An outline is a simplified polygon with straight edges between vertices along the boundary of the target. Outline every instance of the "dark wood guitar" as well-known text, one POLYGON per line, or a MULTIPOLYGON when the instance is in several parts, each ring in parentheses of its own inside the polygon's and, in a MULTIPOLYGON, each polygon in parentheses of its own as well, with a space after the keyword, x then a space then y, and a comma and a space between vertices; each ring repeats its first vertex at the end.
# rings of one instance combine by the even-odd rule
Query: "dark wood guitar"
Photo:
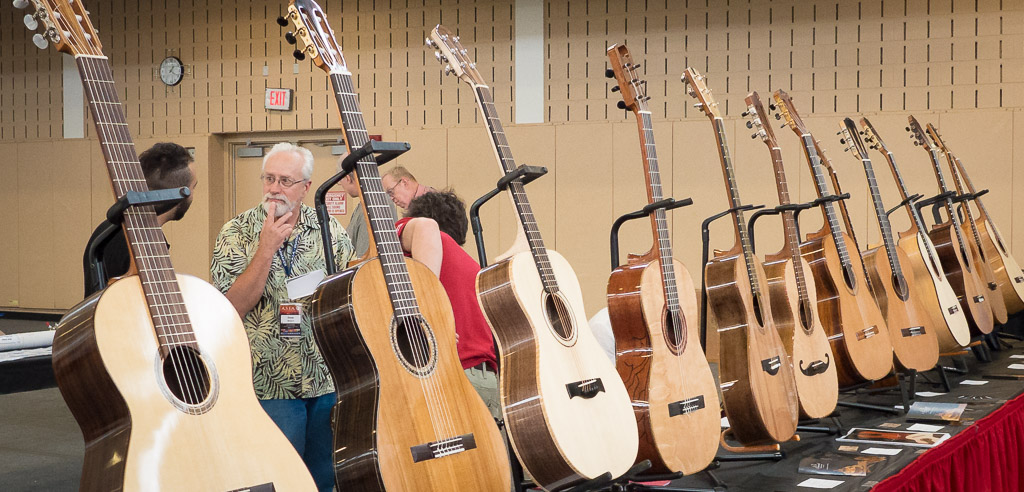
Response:
MULTIPOLYGON (((80 487, 81 491, 196 490, 312 491, 316 487, 299 455, 259 405, 253 388, 251 359, 247 338, 238 314, 228 300, 213 286, 192 276, 176 274, 170 260, 166 240, 152 205, 129 207, 122 216, 132 266, 129 273, 71 309, 58 324, 53 342, 53 369, 59 389, 84 434, 85 450, 80 487)), ((81 0, 31 0, 45 40, 54 44, 58 51, 74 56, 116 197, 149 191, 118 95, 110 64, 81 0)))
MULTIPOLYGON (((657 208, 650 216, 654 244, 644 255, 630 255, 626 264, 618 267, 610 275, 607 288, 609 317, 615 337, 617 369, 631 396, 640 436, 640 446, 636 461, 651 460, 651 472, 666 473, 680 471, 688 475, 704 469, 712 462, 719 447, 720 406, 716 384, 700 344, 697 302, 691 276, 682 263, 674 259, 666 210, 657 208)), ((648 203, 655 203, 664 199, 646 87, 626 46, 615 44, 607 50, 612 71, 625 106, 635 114, 644 169, 648 203)))
POLYGON ((946 278, 940 260, 922 219, 917 209, 909 198, 909 194, 892 152, 887 149, 884 142, 866 117, 861 119, 863 140, 870 148, 880 151, 886 159, 911 222, 910 229, 898 234, 898 246, 907 256, 910 261, 901 263, 909 277, 914 277, 918 286, 911 295, 921 303, 926 314, 931 317, 931 325, 935 327, 941 353, 950 352, 962 349, 970 343, 970 331, 967 319, 960 305, 953 287, 946 278), (926 287, 930 282, 931 288, 926 287))
MULTIPOLYGON (((1000 297, 992 292, 993 308, 997 323, 1005 323, 1005 314, 1016 314, 1024 309, 1024 276, 1019 265, 1006 248, 1001 236, 991 219, 980 197, 976 196, 973 200, 979 210, 979 216, 976 220, 971 209, 966 202, 961 205, 968 220, 971 232, 980 255, 985 262, 984 270, 993 274, 987 279, 998 285, 1006 309, 1001 309, 995 297, 1000 297)), ((928 133, 936 144, 945 154, 955 183, 959 193, 967 192, 973 195, 976 190, 961 161, 949 148, 935 127, 929 123, 926 127, 928 133)))
MULTIPOLYGON (((498 343, 502 372, 500 384, 504 421, 514 450, 536 483, 547 489, 556 489, 609 472, 619 477, 633 465, 638 447, 638 432, 628 393, 614 366, 597 343, 587 323, 578 280, 569 263, 556 252, 545 247, 522 181, 513 179, 507 189, 518 218, 519 230, 513 246, 495 263, 481 271, 477 278, 478 298, 498 343)), ((446 65, 444 70, 472 86, 498 164, 506 176, 517 168, 489 89, 457 36, 439 25, 431 33, 428 44, 437 50, 437 58, 446 65)))
MULTIPOLYGON (((939 351, 937 330, 920 299, 919 291, 932 288, 930 280, 909 275, 914 271, 905 269, 910 263, 908 255, 895 243, 886 209, 880 193, 872 162, 855 123, 848 117, 840 125, 841 142, 852 155, 860 160, 866 175, 870 194, 881 236, 882 244, 862 253, 872 291, 884 316, 892 338, 893 349, 896 362, 905 368, 920 371, 930 370, 938 361, 939 351)), ((831 166, 827 166, 837 192, 841 192, 837 175, 831 166)))
MULTIPOLYGON (((454 319, 449 299, 438 278, 424 265, 404 255, 373 155, 360 159, 355 166, 363 208, 372 237, 369 259, 322 281, 312 296, 313 331, 336 385, 337 395, 333 421, 335 482, 338 490, 507 491, 511 488, 509 458, 495 422, 463 372, 456 348, 454 319)), ((286 18, 296 25, 294 35, 306 55, 330 77, 349 151, 360 149, 369 139, 352 78, 326 15, 314 0, 291 0, 286 18)))
MULTIPOLYGON (((972 244, 964 238, 962 225, 954 207, 952 199, 946 199, 944 203, 948 216, 947 222, 933 225, 929 235, 934 244, 944 272, 957 295, 960 304, 967 317, 971 330, 977 334, 987 334, 992 332, 994 325, 994 318, 990 300, 987 295, 988 290, 980 278, 976 263, 977 255, 972 244)), ((920 146, 927 151, 941 193, 949 192, 941 168, 940 149, 928 139, 923 128, 913 116, 908 116, 909 130, 916 146, 920 146)))
MULTIPOLYGON (((794 209, 781 212, 785 243, 780 251, 766 256, 763 267, 767 278, 773 317, 775 324, 793 364, 800 405, 801 416, 808 418, 821 418, 833 413, 838 397, 838 378, 830 344, 819 319, 814 281, 809 275, 810 265, 800 254, 800 242, 794 209)), ((748 107, 745 114, 750 118, 750 127, 756 130, 752 137, 760 139, 769 147, 780 205, 791 205, 782 154, 768 119, 768 114, 756 91, 745 97, 748 107)))
POLYGON ((721 351, 719 369, 725 407, 733 435, 743 444, 760 444, 787 440, 794 434, 799 414, 796 384, 792 366, 775 326, 771 304, 766 290, 767 282, 763 269, 752 251, 722 117, 702 75, 692 68, 687 68, 683 75, 689 94, 699 100, 697 105, 711 121, 717 143, 732 216, 735 236, 734 246, 726 251, 718 251, 705 267, 705 273, 708 308, 718 321, 721 351))
MULTIPOLYGON (((818 298, 818 307, 822 325, 828 334, 837 363, 840 386, 849 386, 860 382, 881 379, 891 371, 893 363, 892 345, 885 321, 871 293, 860 253, 852 238, 841 226, 833 202, 824 201, 820 204, 825 223, 819 231, 807 234, 807 241, 801 244, 802 255, 810 263, 818 298)), ((792 130, 800 137, 819 198, 830 196, 816 142, 797 112, 788 94, 781 90, 773 93, 778 109, 792 130)))

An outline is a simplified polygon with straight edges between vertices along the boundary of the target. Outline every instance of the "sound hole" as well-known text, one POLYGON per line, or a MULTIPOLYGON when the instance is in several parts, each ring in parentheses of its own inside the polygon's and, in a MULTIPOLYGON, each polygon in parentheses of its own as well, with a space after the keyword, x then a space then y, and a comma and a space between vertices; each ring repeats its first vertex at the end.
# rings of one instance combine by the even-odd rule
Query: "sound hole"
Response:
POLYGON ((165 383, 169 391, 176 399, 189 405, 197 405, 205 401, 210 393, 211 384, 210 375, 205 363, 199 354, 194 348, 187 346, 180 346, 170 349, 169 353, 162 361, 162 371, 165 383))
POLYGON ((431 345, 424 322, 418 317, 413 318, 400 318, 396 332, 396 344, 402 358, 413 368, 421 371, 427 367, 431 359, 431 345))
POLYGON ((967 252, 965 248, 960 248, 960 252, 962 257, 962 260, 963 264, 968 271, 970 271, 970 263, 969 261, 967 252))
POLYGON ((557 336, 564 341, 568 341, 572 339, 574 332, 574 325, 568 308, 561 296, 555 294, 553 295, 547 295, 545 299, 545 311, 552 328, 557 336))
POLYGON ((752 297, 752 307, 756 321, 759 326, 764 326, 763 317, 761 309, 760 297, 756 293, 752 297))
POLYGON ((685 322, 678 310, 674 311, 670 309, 666 309, 664 314, 663 325, 663 330, 669 346, 676 348, 680 347, 684 342, 685 338, 685 322))
POLYGON ((805 301, 801 299, 798 302, 798 310, 802 327, 806 330, 808 330, 813 326, 812 313, 810 308, 805 301))
POLYGON ((856 288, 855 276, 852 269, 852 266, 848 265, 844 265, 843 270, 843 274, 844 280, 848 287, 852 290, 856 288))

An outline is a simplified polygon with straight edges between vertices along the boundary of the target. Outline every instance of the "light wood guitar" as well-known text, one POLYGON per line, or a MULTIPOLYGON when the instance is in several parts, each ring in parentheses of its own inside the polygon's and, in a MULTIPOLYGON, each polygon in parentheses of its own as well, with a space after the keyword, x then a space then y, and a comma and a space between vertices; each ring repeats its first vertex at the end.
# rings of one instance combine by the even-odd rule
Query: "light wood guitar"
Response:
MULTIPOLYGON (((828 334, 836 360, 840 385, 848 386, 861 382, 881 379, 891 371, 893 364, 893 350, 888 328, 869 288, 862 257, 851 236, 843 230, 832 202, 825 201, 820 204, 824 218, 824 226, 818 231, 807 234, 807 240, 801 244, 801 251, 811 266, 818 297, 818 307, 822 324, 828 334)), ((814 138, 804 124, 788 95, 782 90, 774 92, 774 96, 778 109, 792 130, 800 137, 819 198, 831 195, 824 176, 822 161, 814 138)))
MULTIPOLYGON (((154 206, 136 206, 123 212, 123 224, 132 264, 128 274, 71 309, 59 323, 53 343, 53 369, 60 391, 83 432, 85 451, 80 490, 127 490, 193 490, 314 491, 315 485, 298 453, 258 404, 253 386, 248 340, 237 312, 217 289, 196 277, 175 274, 154 206)), ((59 51, 74 56, 116 196, 149 191, 119 98, 110 65, 83 3, 66 0, 30 0, 47 40, 59 51)))
MULTIPOLYGON (((929 234, 934 244, 947 279, 953 287, 967 318, 972 332, 981 335, 991 333, 994 327, 994 317, 986 287, 982 281, 977 266, 978 257, 973 245, 964 238, 963 229, 951 198, 944 201, 948 217, 946 222, 933 225, 929 234)), ((920 146, 928 152, 931 164, 941 193, 949 192, 941 167, 940 156, 941 150, 927 138, 925 131, 913 116, 908 116, 908 128, 916 146, 920 146)))
POLYGON ((882 153, 895 180, 911 224, 909 229, 898 234, 898 248, 904 252, 910 261, 901 263, 907 276, 916 279, 914 283, 917 287, 911 294, 923 307, 923 311, 931 317, 931 326, 935 327, 941 353, 952 352, 967 346, 970 342, 970 330, 964 310, 960 306, 956 293, 946 277, 939 258, 922 219, 914 204, 908 199, 910 195, 907 189, 894 157, 867 118, 861 118, 863 140, 869 147, 882 153), (927 288, 930 282, 931 288, 927 288))
MULTIPOLYGON (((810 266, 800 253, 800 244, 795 210, 786 210, 781 213, 785 243, 780 251, 766 256, 763 267, 766 273, 774 321, 793 365, 802 416, 806 418, 820 418, 830 415, 836 407, 838 396, 838 378, 832 350, 818 314, 814 280, 809 276, 810 266)), ((756 91, 746 96, 747 109, 746 114, 750 119, 750 127, 755 129, 754 138, 760 138, 767 146, 771 156, 780 205, 791 205, 782 154, 768 119, 768 114, 756 91)))
MULTIPOLYGON (((913 276, 908 255, 895 243, 886 209, 880 193, 872 162, 854 121, 846 117, 840 124, 841 141, 854 157, 859 159, 864 169, 874 210, 881 235, 882 245, 865 251, 863 255, 873 293, 889 327, 896 362, 905 368, 920 371, 931 370, 938 361, 939 351, 937 329, 925 309, 926 305, 920 301, 920 291, 933 288, 930 279, 913 276)), ((826 166, 837 192, 841 193, 837 174, 831 166, 826 166)))
MULTIPOLYGON (((481 271, 477 278, 478 299, 498 343, 502 373, 500 382, 503 417, 514 450, 536 483, 550 491, 609 472, 614 476, 622 475, 633 465, 638 447, 638 433, 628 393, 613 364, 607 359, 588 326, 577 277, 564 257, 545 247, 522 182, 514 179, 507 188, 518 218, 519 230, 513 246, 495 263, 481 271)), ((438 25, 427 40, 449 72, 472 86, 495 156, 504 175, 517 169, 489 88, 457 36, 438 25)))
MULTIPOLYGON (((368 260, 322 281, 312 296, 313 331, 336 385, 337 395, 333 421, 335 482, 338 490, 380 491, 389 490, 446 491, 450 490, 506 492, 511 488, 509 461, 502 437, 488 410, 464 374, 456 349, 454 317, 448 297, 438 278, 423 264, 404 257, 374 156, 369 155, 354 164, 360 197, 372 237, 368 260)), ((314 0, 290 0, 287 17, 296 27, 294 35, 303 53, 328 74, 335 97, 349 151, 357 150, 369 142, 353 79, 325 13, 314 0)))
MULTIPOLYGON (((711 463, 719 447, 720 406, 716 384, 700 343, 697 303, 692 278, 682 263, 674 259, 666 209, 656 209, 650 215, 654 244, 644 255, 629 255, 628 262, 611 272, 608 283, 608 311, 615 339, 617 369, 631 396, 640 436, 640 446, 636 461, 651 460, 651 473, 681 472, 691 474, 704 469, 711 463)), ((651 204, 664 199, 646 87, 626 46, 617 44, 607 49, 611 70, 624 105, 636 115, 648 200, 651 204)))
MULTIPOLYGON (((982 256, 993 275, 993 280, 999 287, 1008 314, 1016 314, 1024 309, 1024 276, 1018 263, 1009 252, 1000 234, 980 197, 973 198, 980 214, 976 220, 970 208, 966 203, 962 205, 971 226, 971 232, 982 256)), ((972 195, 977 192, 962 162, 949 148, 935 127, 929 123, 926 127, 928 133, 939 148, 945 153, 958 190, 962 194, 965 190, 972 195)), ((1000 312, 996 312, 998 322, 1006 323, 998 320, 1000 312)), ((996 305, 995 310, 1000 309, 996 305)))
POLYGON ((720 359, 719 370, 725 408, 733 435, 743 444, 752 445, 789 440, 795 432, 799 414, 797 392, 793 367, 774 323, 772 307, 766 290, 767 282, 765 273, 752 251, 722 117, 702 75, 692 68, 687 68, 683 75, 689 94, 698 100, 697 105, 710 120, 714 130, 729 200, 735 235, 735 245, 727 251, 718 251, 705 267, 705 273, 708 308, 718 322, 720 341, 720 359))

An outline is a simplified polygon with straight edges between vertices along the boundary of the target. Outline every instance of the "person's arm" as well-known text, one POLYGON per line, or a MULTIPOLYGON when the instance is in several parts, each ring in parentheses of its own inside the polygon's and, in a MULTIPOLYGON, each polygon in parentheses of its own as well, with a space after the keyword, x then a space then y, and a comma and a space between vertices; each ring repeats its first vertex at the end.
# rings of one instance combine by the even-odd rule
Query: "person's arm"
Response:
POLYGON ((432 219, 424 217, 416 217, 406 223, 400 238, 403 250, 410 252, 411 256, 427 266, 435 275, 439 276, 443 257, 440 233, 437 223, 432 219))
POLYGON ((291 235, 294 225, 287 222, 293 212, 287 213, 279 218, 274 219, 274 212, 275 204, 271 203, 269 207, 268 214, 260 233, 257 249, 252 259, 241 274, 235 279, 230 288, 224 294, 235 308, 239 315, 243 317, 256 306, 262 296, 273 260, 274 256, 284 242, 291 235))

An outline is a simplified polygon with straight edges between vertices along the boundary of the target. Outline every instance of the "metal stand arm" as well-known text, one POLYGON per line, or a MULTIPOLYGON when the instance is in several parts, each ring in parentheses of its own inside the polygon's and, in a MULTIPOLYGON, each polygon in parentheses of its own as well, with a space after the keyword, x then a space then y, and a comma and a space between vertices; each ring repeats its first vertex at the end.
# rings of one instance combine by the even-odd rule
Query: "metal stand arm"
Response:
POLYGON ((496 187, 473 202, 469 210, 469 216, 471 227, 477 247, 478 261, 482 269, 487 266, 485 247, 482 235, 483 230, 479 216, 479 211, 481 206, 506 188, 514 181, 518 180, 521 184, 525 185, 544 175, 548 172, 546 167, 521 165, 498 180, 496 187))
POLYGON ((618 236, 620 227, 627 221, 646 217, 658 209, 671 210, 694 204, 691 198, 687 198, 680 200, 676 200, 672 198, 667 198, 649 204, 640 210, 622 215, 613 223, 610 234, 610 242, 611 262, 613 270, 619 266, 618 257, 619 257, 618 236))

